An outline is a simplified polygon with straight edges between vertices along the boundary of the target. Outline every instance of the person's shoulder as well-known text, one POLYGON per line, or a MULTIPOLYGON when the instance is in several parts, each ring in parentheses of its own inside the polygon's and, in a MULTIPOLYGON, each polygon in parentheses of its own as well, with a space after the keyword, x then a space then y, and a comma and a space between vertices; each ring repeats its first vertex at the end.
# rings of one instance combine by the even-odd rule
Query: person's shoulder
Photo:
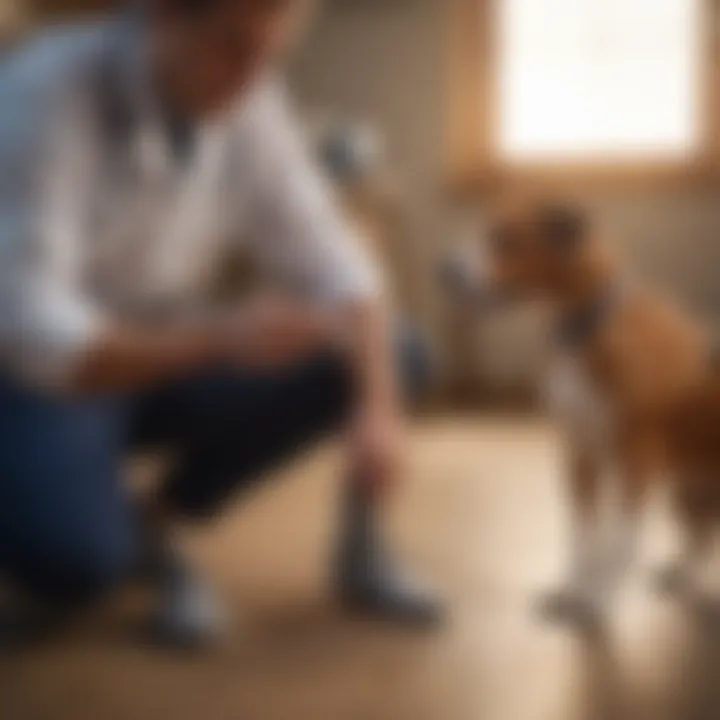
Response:
MULTIPOLYGON (((55 121, 65 117, 69 109, 83 107, 90 85, 87 81, 91 74, 91 70, 105 50, 108 28, 101 24, 51 29, 36 36, 14 50, 0 62, 0 171, 0 179, 13 175, 18 179, 33 166, 31 160, 47 146, 48 139, 58 126, 55 121)), ((83 131, 78 124, 78 132, 83 131)))
POLYGON ((116 27, 112 21, 94 23, 59 26, 39 32, 14 49, 0 61, 0 91, 4 97, 19 102, 23 100, 41 101, 73 88, 79 88, 103 56, 116 27))

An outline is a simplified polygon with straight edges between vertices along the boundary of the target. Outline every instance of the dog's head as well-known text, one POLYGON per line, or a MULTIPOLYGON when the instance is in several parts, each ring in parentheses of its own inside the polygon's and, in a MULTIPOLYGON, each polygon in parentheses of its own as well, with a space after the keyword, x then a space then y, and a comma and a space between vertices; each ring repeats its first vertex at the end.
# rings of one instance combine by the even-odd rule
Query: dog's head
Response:
POLYGON ((569 202, 539 199, 512 199, 496 203, 490 213, 486 231, 471 250, 455 256, 444 266, 445 281, 453 288, 455 293, 482 304, 510 298, 527 299, 559 300, 580 283, 589 271, 600 269, 600 254, 591 220, 584 208, 569 202))

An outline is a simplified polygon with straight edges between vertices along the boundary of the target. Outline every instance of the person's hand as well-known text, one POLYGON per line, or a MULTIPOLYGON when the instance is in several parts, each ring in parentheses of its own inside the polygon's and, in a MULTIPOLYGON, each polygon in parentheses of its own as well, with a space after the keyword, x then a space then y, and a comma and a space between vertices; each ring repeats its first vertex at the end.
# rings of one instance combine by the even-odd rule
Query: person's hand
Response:
POLYGON ((338 341, 339 334, 336 321, 332 314, 283 296, 266 295, 247 302, 221 319, 214 328, 215 336, 221 347, 221 352, 226 359, 241 365, 263 367, 277 367, 307 358, 316 352, 333 347, 338 341))
POLYGON ((349 459, 354 476, 364 483, 368 492, 373 495, 381 494, 394 485, 402 470, 405 459, 405 431, 403 419, 399 410, 391 406, 384 405, 375 407, 370 406, 361 410, 350 427, 349 444, 349 459))

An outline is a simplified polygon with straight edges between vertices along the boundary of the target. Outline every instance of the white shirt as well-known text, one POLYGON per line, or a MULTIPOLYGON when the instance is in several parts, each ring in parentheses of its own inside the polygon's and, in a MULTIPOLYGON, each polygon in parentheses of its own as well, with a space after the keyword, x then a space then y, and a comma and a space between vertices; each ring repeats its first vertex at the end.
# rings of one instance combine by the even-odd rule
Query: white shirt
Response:
POLYGON ((380 292, 379 273, 338 211, 325 182, 305 150, 277 80, 263 79, 245 93, 223 117, 196 129, 192 150, 185 162, 172 151, 166 127, 145 90, 140 32, 125 22, 57 31, 19 51, 0 66, 0 370, 45 385, 59 385, 69 374, 78 355, 96 338, 111 317, 184 307, 196 300, 231 243, 243 242, 261 266, 277 278, 327 301, 340 302, 367 298, 380 292))

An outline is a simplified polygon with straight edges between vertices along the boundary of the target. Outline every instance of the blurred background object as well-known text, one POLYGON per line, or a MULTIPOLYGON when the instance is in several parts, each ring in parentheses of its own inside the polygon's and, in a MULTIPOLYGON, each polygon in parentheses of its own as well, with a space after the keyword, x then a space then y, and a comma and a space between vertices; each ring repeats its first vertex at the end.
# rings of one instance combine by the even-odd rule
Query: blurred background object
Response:
POLYGON ((29 20, 26 4, 20 0, 5 0, 0 6, 0 48, 4 47, 14 42, 22 33, 27 27, 29 20))

